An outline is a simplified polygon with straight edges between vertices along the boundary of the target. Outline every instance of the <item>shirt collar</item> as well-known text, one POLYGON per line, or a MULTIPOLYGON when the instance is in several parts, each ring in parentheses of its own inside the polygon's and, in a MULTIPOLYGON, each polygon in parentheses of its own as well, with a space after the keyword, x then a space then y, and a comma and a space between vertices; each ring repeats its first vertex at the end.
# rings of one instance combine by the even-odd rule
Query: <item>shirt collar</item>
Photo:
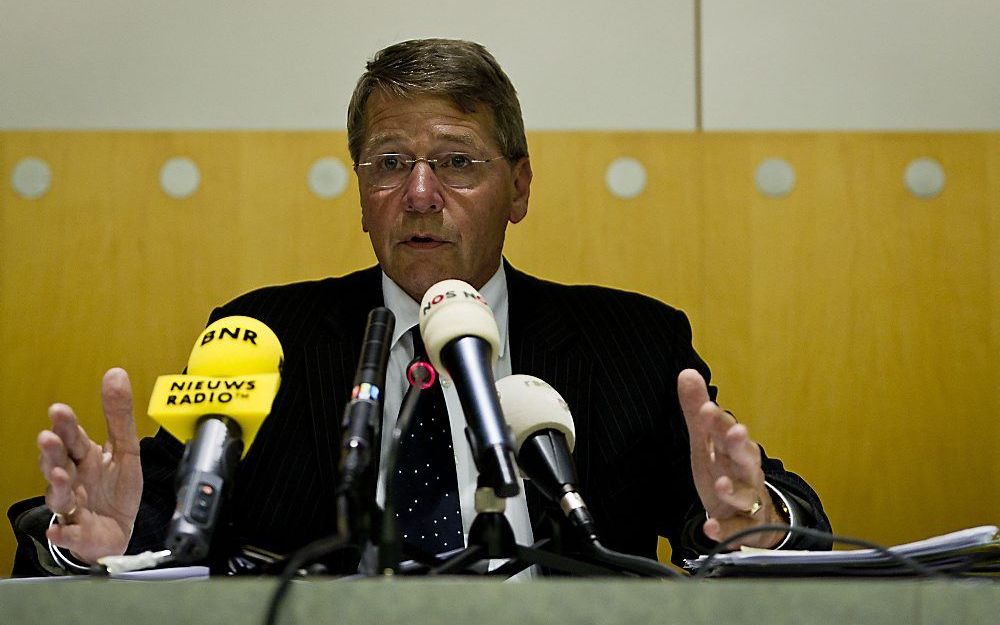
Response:
MULTIPOLYGON (((405 333, 415 325, 419 325, 419 304, 382 271, 382 290, 385 306, 391 310, 395 317, 395 326, 392 339, 393 348, 405 333)), ((499 359, 504 356, 507 344, 508 316, 508 288, 503 263, 501 263, 497 271, 479 291, 492 310, 498 327, 500 342, 499 359)))

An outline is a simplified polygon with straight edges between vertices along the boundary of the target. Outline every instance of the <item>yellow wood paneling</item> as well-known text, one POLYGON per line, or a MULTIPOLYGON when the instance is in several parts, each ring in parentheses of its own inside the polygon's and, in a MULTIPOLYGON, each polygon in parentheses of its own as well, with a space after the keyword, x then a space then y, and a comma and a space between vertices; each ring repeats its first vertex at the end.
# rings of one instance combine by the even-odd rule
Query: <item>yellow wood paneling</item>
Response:
POLYGON ((529 136, 534 178, 528 218, 509 231, 507 254, 519 267, 557 281, 594 283, 640 291, 689 310, 700 307, 700 292, 704 279, 701 252, 707 231, 703 212, 692 208, 700 204, 700 164, 697 158, 701 143, 698 136, 688 133, 538 133, 529 136), (604 171, 617 158, 624 156, 639 157, 648 171, 646 191, 635 199, 618 199, 607 190, 604 171))
MULTIPOLYGON (((1000 133, 938 134, 753 133, 741 134, 547 132, 530 135, 535 180, 528 219, 510 230, 507 250, 515 266, 566 282, 593 282, 642 291, 685 309, 693 320, 698 348, 713 367, 725 403, 768 448, 819 489, 839 532, 894 543, 973 524, 1000 521, 1000 371, 995 358, 1000 348, 1000 133), (646 192, 631 201, 615 198, 605 189, 604 170, 619 155, 640 159, 650 173, 646 192), (903 169, 910 158, 937 157, 949 176, 941 197, 916 200, 902 186, 903 169), (753 187, 753 168, 770 155, 785 158, 797 169, 797 187, 787 199, 763 199, 753 187)), ((86 427, 100 432, 98 383, 105 368, 122 364, 132 373, 140 416, 156 375, 178 371, 211 306, 259 285, 343 273, 374 262, 365 236, 360 232, 355 182, 336 200, 318 200, 305 187, 312 161, 330 154, 347 162, 343 133, 329 132, 0 132, 0 332, 3 408, 0 412, 0 506, 42 491, 33 442, 48 404, 58 399, 77 406, 86 427), (202 188, 187 200, 172 200, 158 189, 158 170, 170 156, 189 156, 201 167, 202 188), (39 201, 22 200, 10 188, 11 169, 25 155, 43 157, 53 169, 53 189, 39 201)), ((8 569, 14 541, 0 531, 0 572, 8 569)), ((153 425, 142 415, 139 429, 151 433, 153 425)))
POLYGON ((699 334, 731 404, 774 453, 805 474, 822 493, 838 530, 880 541, 897 542, 976 523, 1000 522, 1000 504, 993 495, 1000 485, 997 368, 998 344, 989 332, 995 316, 991 303, 990 257, 997 244, 989 225, 1000 204, 986 193, 986 147, 998 138, 981 135, 819 135, 707 135, 706 192, 707 220, 718 232, 705 251, 708 275, 704 321, 699 334), (781 200, 762 198, 751 189, 753 166, 768 155, 785 157, 797 170, 798 184, 793 195, 781 200), (949 177, 943 194, 932 200, 917 200, 904 189, 902 177, 907 162, 922 155, 940 160, 949 177))
MULTIPOLYGON (((359 223, 355 184, 336 200, 317 200, 305 186, 309 165, 320 156, 334 155, 348 163, 343 133, 17 133, 0 134, 3 183, 0 193, 0 332, 3 348, 0 394, 6 399, 0 418, 3 478, 0 482, 0 506, 43 491, 36 467, 35 433, 46 425, 45 406, 58 399, 74 405, 88 431, 103 431, 98 389, 102 372, 112 364, 127 367, 133 379, 141 433, 150 434, 155 428, 144 412, 155 376, 179 371, 212 306, 256 286, 348 271, 375 262, 359 223), (24 156, 43 157, 52 168, 52 191, 37 201, 16 197, 9 183, 12 167, 24 156), (165 159, 187 155, 201 168, 201 188, 187 200, 173 200, 159 189, 158 176, 165 159)), ((8 571, 13 545, 8 531, 0 532, 0 571, 8 571)))

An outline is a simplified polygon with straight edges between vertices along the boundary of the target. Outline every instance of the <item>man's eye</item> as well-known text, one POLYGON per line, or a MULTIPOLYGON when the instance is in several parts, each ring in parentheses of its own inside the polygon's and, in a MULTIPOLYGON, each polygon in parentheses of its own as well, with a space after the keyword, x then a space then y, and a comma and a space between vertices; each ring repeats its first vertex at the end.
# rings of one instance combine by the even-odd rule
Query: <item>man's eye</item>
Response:
POLYGON ((463 169, 471 165, 472 159, 466 154, 455 153, 447 156, 447 158, 443 159, 443 166, 450 167, 456 169, 463 169))
POLYGON ((386 155, 381 158, 379 168, 383 171, 393 171, 402 166, 402 159, 397 155, 386 155))

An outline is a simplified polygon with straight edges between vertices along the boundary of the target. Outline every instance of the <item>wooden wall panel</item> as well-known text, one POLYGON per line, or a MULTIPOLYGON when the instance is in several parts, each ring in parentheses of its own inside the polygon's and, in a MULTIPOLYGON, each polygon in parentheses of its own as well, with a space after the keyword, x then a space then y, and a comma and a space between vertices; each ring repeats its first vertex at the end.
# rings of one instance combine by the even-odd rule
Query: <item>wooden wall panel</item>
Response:
MULTIPOLYGON (((529 136, 535 174, 529 218, 509 231, 508 256, 520 268, 566 282, 594 282, 641 291, 685 309, 693 320, 696 344, 714 369, 723 401, 771 451, 820 489, 838 531, 893 543, 964 526, 999 521, 1000 447, 1000 287, 1000 134, 738 134, 542 132, 529 136), (910 158, 937 157, 949 176, 939 198, 918 201, 903 189, 902 172, 910 158), (753 172, 761 158, 784 157, 797 169, 797 188, 785 199, 763 199, 753 187, 753 172), (646 192, 632 200, 615 199, 604 187, 605 168, 620 155, 643 161, 649 175, 646 192)), ((374 261, 360 226, 355 184, 336 200, 317 200, 305 187, 306 172, 314 159, 332 154, 347 163, 343 132, 165 132, 105 133, 9 132, 0 134, 0 344, 4 405, 0 412, 0 506, 42 491, 33 439, 46 422, 45 407, 57 398, 77 406, 86 427, 100 432, 98 382, 107 366, 124 365, 133 375, 142 432, 154 430, 143 411, 155 376, 179 371, 210 307, 254 286, 346 272, 374 261), (170 156, 189 156, 201 167, 202 187, 187 200, 171 200, 157 186, 159 168, 170 156), (53 171, 53 189, 38 201, 23 200, 10 189, 11 169, 25 155, 47 159, 53 171)), ((8 568, 14 542, 0 531, 0 571, 8 568)))
POLYGON ((898 542, 977 523, 1000 521, 1000 505, 983 485, 1000 486, 999 429, 996 423, 1000 394, 996 381, 998 344, 990 329, 995 317, 990 259, 998 243, 990 224, 1000 199, 987 193, 987 152, 995 138, 981 135, 710 135, 706 137, 705 218, 717 233, 705 250, 707 281, 703 344, 731 404, 774 453, 808 476, 822 494, 838 530, 880 541, 898 542), (752 188, 753 167, 769 155, 785 157, 797 170, 798 186, 788 199, 761 198, 752 188), (938 158, 949 176, 943 194, 932 200, 916 200, 902 186, 905 164, 920 155, 938 158))
MULTIPOLYGON (((103 371, 117 364, 129 370, 134 384, 140 431, 147 435, 156 430, 144 411, 156 375, 179 372, 212 307, 256 286, 349 271, 375 262, 361 229, 355 184, 336 200, 319 200, 306 189, 306 173, 314 159, 332 154, 347 162, 344 133, 5 133, 0 136, 3 184, 0 194, 0 343, 3 347, 0 393, 5 399, 0 418, 1 458, 0 505, 41 492, 43 483, 37 474, 34 435, 47 424, 46 406, 57 399, 74 405, 88 431, 103 432, 98 389, 103 371), (9 183, 12 167, 26 155, 44 158, 52 168, 52 191, 37 201, 16 197, 9 183), (187 155, 201 167, 201 188, 187 200, 173 200, 159 189, 158 176, 165 159, 187 155)), ((8 531, 0 532, 0 571, 8 571, 13 545, 8 531)))
POLYGON ((686 309, 698 310, 704 277, 701 258, 705 228, 703 212, 694 208, 700 205, 700 164, 696 158, 702 142, 692 133, 577 133, 537 132, 529 136, 534 178, 528 218, 508 230, 506 253, 517 266, 557 281, 594 283, 643 292, 686 309), (639 159, 647 170, 646 192, 631 200, 614 197, 605 184, 605 169, 616 159, 623 156, 639 159))

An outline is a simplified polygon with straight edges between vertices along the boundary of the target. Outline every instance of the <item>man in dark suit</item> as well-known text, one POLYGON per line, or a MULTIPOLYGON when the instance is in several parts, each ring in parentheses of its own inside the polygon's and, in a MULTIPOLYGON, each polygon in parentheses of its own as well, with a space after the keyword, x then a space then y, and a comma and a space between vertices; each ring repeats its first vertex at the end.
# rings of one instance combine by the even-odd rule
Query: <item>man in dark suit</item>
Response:
MULTIPOLYGON (((677 560, 707 549, 713 541, 753 526, 788 522, 825 529, 830 528, 816 494, 802 480, 765 455, 741 424, 715 404, 708 369, 691 345, 691 329, 683 313, 642 295, 595 287, 558 285, 530 277, 501 261, 506 226, 526 217, 532 173, 516 93, 500 67, 484 48, 466 41, 426 40, 400 43, 378 53, 357 85, 348 114, 349 145, 359 182, 363 229, 369 233, 380 266, 342 277, 263 289, 240 297, 213 313, 213 318, 234 314, 256 317, 275 330, 286 352, 283 383, 273 409, 238 472, 226 540, 286 552, 334 531, 340 411, 347 398, 367 312, 383 303, 408 320, 427 288, 443 279, 458 278, 492 295, 504 339, 499 373, 529 373, 547 381, 564 396, 573 413, 579 440, 574 454, 585 496, 609 547, 653 558, 657 535, 670 539, 677 560)), ((49 410, 53 428, 38 435, 42 470, 49 484, 45 503, 58 517, 46 537, 84 563, 105 555, 160 546, 174 504, 173 477, 183 446, 164 431, 140 444, 136 438, 129 381, 123 370, 107 372, 102 387, 109 440, 104 450, 87 436, 68 406, 56 403, 49 410)), ((818 545, 781 531, 749 536, 742 544, 764 547, 818 545)), ((538 535, 541 501, 527 488, 528 535, 538 535)), ((393 343, 403 362, 413 356, 412 338, 404 338, 399 329, 393 343)), ((456 436, 459 482, 462 488, 462 453, 456 436)), ((387 395, 401 393, 389 380, 387 395)))

